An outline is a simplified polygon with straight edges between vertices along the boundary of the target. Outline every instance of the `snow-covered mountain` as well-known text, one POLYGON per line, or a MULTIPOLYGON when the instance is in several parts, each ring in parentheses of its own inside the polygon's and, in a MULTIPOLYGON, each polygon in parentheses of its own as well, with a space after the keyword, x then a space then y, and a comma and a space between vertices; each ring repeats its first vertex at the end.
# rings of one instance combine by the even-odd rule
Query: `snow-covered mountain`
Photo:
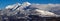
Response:
MULTIPOLYGON (((37 19, 41 19, 39 18, 43 19, 43 18, 40 17, 44 17, 60 17, 60 4, 38 4, 34 3, 34 4, 27 2, 25 2, 21 4, 19 3, 18 3, 11 5, 6 6, 6 8, 5 9, 1 9, 0 12, 0 16, 1 20, 0 21, 3 20, 14 21, 12 20, 16 21, 15 20, 17 21, 21 19, 26 19, 24 20, 28 19, 26 20, 30 19, 28 20, 37 19)), ((44 18, 45 21, 46 18, 44 18)), ((47 18, 49 19, 51 18, 47 18)))
POLYGON ((1 11, 1 15, 7 14, 7 16, 11 16, 19 14, 19 16, 23 14, 27 16, 28 15, 33 15, 46 16, 56 16, 58 15, 52 12, 50 12, 48 11, 52 9, 51 8, 55 7, 60 6, 59 4, 34 4, 27 2, 25 2, 21 4, 19 3, 18 3, 11 5, 6 6, 5 10, 3 10, 1 11))

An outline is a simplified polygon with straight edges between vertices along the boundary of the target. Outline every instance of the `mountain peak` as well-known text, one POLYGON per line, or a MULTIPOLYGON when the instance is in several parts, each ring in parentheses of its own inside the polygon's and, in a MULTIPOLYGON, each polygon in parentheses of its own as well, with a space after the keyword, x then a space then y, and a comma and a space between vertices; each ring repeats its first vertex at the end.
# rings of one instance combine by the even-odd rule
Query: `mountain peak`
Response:
POLYGON ((6 6, 6 9, 11 9, 18 6, 18 5, 22 5, 20 3, 16 3, 16 4, 6 6))
POLYGON ((6 6, 6 9, 17 9, 15 8, 19 9, 20 7, 22 8, 26 8, 24 7, 28 6, 32 4, 28 2, 25 2, 21 4, 19 3, 18 3, 11 5, 6 6), (19 8, 17 8, 18 6, 19 8))
POLYGON ((25 5, 28 6, 32 4, 28 2, 27 2, 25 2, 21 5, 25 5))

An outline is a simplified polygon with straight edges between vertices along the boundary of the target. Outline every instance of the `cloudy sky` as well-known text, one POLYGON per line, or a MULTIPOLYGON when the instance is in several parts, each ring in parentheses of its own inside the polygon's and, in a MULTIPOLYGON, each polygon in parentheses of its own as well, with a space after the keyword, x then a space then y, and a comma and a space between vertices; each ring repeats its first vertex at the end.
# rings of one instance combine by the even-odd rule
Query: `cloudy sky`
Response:
POLYGON ((51 3, 54 4, 60 4, 60 0, 0 0, 0 8, 2 9, 6 7, 8 5, 14 4, 18 2, 19 3, 27 2, 34 3, 45 4, 51 3))

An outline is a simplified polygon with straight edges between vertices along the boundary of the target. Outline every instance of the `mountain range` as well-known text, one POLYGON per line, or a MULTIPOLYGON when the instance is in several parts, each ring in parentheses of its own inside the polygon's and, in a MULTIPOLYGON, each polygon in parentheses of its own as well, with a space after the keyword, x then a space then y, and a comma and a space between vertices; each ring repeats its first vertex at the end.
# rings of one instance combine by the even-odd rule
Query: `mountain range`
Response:
POLYGON ((29 15, 38 15, 44 17, 50 17, 55 16, 53 17, 58 16, 58 13, 60 15, 59 11, 60 13, 60 11, 57 10, 60 10, 59 7, 60 9, 60 5, 58 4, 38 4, 32 3, 34 4, 27 2, 25 2, 21 4, 19 3, 18 3, 11 5, 6 6, 6 8, 2 10, 0 10, 0 15, 7 16, 16 16, 27 17, 29 15))

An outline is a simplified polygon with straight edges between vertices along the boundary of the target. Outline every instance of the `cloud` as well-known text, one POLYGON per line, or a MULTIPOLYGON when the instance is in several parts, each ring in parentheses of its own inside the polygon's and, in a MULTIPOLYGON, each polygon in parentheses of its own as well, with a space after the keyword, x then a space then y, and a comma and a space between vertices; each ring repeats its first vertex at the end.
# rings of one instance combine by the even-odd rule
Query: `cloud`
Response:
POLYGON ((48 3, 50 4, 32 4, 31 9, 33 7, 34 8, 38 8, 44 10, 48 10, 54 7, 60 7, 60 4, 52 4, 48 3))

